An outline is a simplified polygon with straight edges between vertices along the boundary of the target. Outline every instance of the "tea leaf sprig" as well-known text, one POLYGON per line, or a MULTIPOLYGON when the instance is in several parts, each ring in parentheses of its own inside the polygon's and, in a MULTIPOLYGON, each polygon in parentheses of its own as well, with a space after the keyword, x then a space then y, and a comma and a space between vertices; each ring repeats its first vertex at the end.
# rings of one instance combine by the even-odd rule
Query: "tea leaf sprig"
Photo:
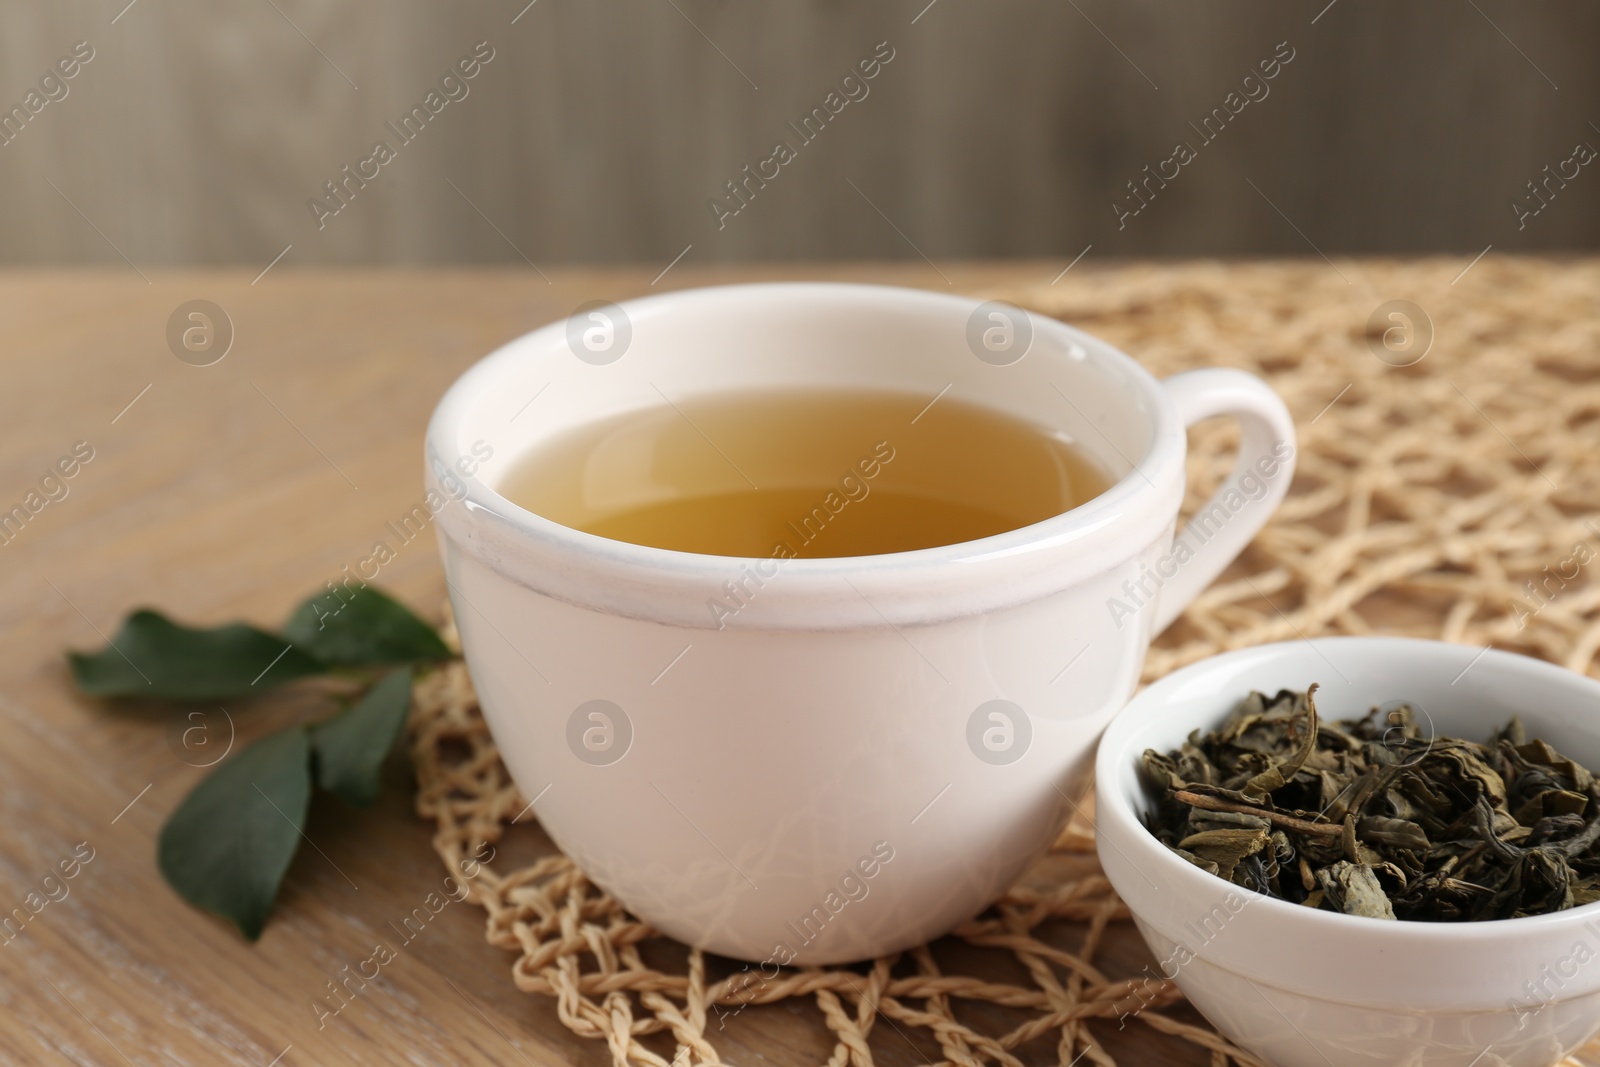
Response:
POLYGON ((202 630, 183 626, 148 608, 132 612, 106 648, 96 653, 67 653, 74 681, 87 694, 103 697, 142 697, 188 701, 207 701, 252 696, 299 678, 328 673, 335 668, 401 665, 443 660, 451 654, 437 632, 392 598, 370 586, 342 594, 332 591, 307 599, 293 612, 278 635, 239 622, 202 630))
POLYGON ((162 827, 157 846, 158 867, 169 885, 188 902, 232 922, 249 941, 259 938, 301 840, 315 787, 357 808, 369 806, 379 793, 381 764, 403 730, 409 710, 413 673, 453 655, 438 633, 400 603, 371 586, 319 594, 300 604, 277 633, 238 622, 210 628, 189 628, 147 608, 131 613, 104 650, 67 653, 73 681, 86 694, 106 698, 146 698, 186 702, 229 700, 253 696, 298 679, 339 674, 360 676, 366 686, 357 699, 321 722, 294 725, 261 738, 215 768, 184 799, 162 827))

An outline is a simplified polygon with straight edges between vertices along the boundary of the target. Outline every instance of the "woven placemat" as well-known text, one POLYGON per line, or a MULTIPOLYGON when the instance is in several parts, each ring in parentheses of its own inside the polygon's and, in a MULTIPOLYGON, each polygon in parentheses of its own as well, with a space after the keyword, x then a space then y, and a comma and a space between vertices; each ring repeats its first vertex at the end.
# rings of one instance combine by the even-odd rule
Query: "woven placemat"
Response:
MULTIPOLYGON (((1235 366, 1263 376, 1281 393, 1299 425, 1299 465, 1289 499, 1245 554, 1156 644, 1145 668, 1146 681, 1221 650, 1320 634, 1399 633, 1520 651, 1593 674, 1600 643, 1600 588, 1585 565, 1600 552, 1600 263, 1489 257, 1477 261, 1212 263, 1072 270, 1054 282, 983 294, 1064 319, 1125 349, 1158 376, 1202 366, 1235 366)), ((1219 1036, 1177 1017, 1181 996, 1169 982, 1107 976, 1096 963, 1109 925, 1128 915, 1089 857, 1090 829, 1075 825, 1045 861, 993 907, 954 933, 974 975, 942 966, 928 947, 861 966, 785 970, 775 982, 729 968, 696 952, 651 953, 663 936, 627 913, 559 853, 516 868, 489 863, 475 883, 472 899, 486 910, 488 941, 516 955, 510 974, 520 990, 554 998, 560 1020, 576 1034, 606 1042, 616 1063, 668 1067, 727 1062, 717 1045, 727 1015, 794 998, 811 999, 833 1039, 829 1067, 870 1067, 875 1024, 932 1039, 950 1064, 1116 1063, 1096 1034, 1135 1024, 1194 1047, 1215 1067, 1260 1063, 1219 1036), (982 1025, 995 1014, 968 1011, 976 1002, 1008 1008, 1006 1028, 982 1025), (1004 956, 1005 967, 970 963, 1004 956)), ((528 803, 512 785, 483 722, 464 666, 456 662, 418 683, 411 738, 419 780, 418 811, 436 823, 435 848, 450 871, 485 843, 505 844, 528 803)), ((1218 421, 1191 431, 1191 510, 1226 475, 1236 431, 1218 421)))

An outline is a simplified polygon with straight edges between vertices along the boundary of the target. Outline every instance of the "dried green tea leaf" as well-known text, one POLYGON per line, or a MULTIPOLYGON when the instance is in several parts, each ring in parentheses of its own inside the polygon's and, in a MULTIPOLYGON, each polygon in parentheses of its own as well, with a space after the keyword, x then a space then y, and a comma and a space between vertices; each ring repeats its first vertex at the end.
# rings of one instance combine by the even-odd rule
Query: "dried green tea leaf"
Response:
POLYGON ((1268 844, 1268 834, 1265 829, 1215 829, 1192 834, 1179 843, 1178 847, 1205 861, 1216 864, 1220 875, 1231 880, 1236 866, 1246 857, 1261 851, 1268 844))
POLYGON ((1341 862, 1318 872, 1318 880, 1326 901, 1332 902, 1342 913, 1391 920, 1397 919, 1392 906, 1377 877, 1371 868, 1347 862, 1341 862))
POLYGON ((1302 738, 1300 745, 1289 759, 1275 765, 1252 778, 1240 791, 1254 798, 1260 798, 1280 788, 1294 777, 1316 746, 1318 730, 1318 719, 1313 697, 1318 686, 1312 684, 1305 695, 1308 722, 1301 728, 1302 738))
POLYGON ((1199 809, 1191 814, 1190 825, 1197 831, 1216 829, 1242 829, 1254 831, 1259 830, 1270 830, 1271 824, 1269 820, 1256 815, 1241 812, 1225 811, 1208 811, 1199 809))
POLYGON ((1216 863, 1199 857, 1180 848, 1174 848, 1173 851, 1180 857, 1213 875, 1219 875, 1219 869, 1216 863))
POLYGON ((1356 828, 1358 837, 1362 842, 1374 845, 1383 845, 1420 851, 1426 851, 1430 846, 1426 833, 1416 823, 1397 818, 1367 817, 1358 821, 1356 828))
POLYGON ((1215 731, 1191 734, 1178 752, 1145 754, 1146 780, 1160 799, 1144 819, 1153 834, 1184 858, 1225 878, 1295 903, 1355 914, 1418 921, 1477 921, 1543 914, 1600 899, 1600 781, 1588 770, 1527 733, 1515 717, 1483 743, 1424 734, 1414 707, 1402 703, 1373 709, 1362 719, 1322 722, 1312 694, 1286 691, 1245 696, 1215 731))
POLYGON ((1187 784, 1178 773, 1176 761, 1153 750, 1147 749, 1143 755, 1143 767, 1147 780, 1163 788, 1180 789, 1187 784))
POLYGON ((1552 787, 1534 795, 1517 810, 1514 817, 1521 825, 1530 826, 1545 818, 1562 815, 1582 816, 1588 808, 1589 799, 1585 794, 1552 787))

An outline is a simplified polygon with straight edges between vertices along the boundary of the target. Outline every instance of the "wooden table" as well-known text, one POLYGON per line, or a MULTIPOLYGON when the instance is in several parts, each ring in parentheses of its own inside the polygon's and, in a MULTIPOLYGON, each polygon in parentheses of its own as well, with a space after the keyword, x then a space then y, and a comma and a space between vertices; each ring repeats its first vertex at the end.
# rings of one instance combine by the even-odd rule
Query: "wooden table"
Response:
MULTIPOLYGON (((243 617, 270 627, 343 565, 365 554, 387 520, 407 510, 419 492, 423 428, 438 395, 467 366, 500 343, 595 299, 620 299, 651 291, 656 270, 477 271, 296 271, 280 267, 255 284, 249 271, 153 275, 149 284, 129 271, 0 274, 4 396, 0 413, 0 510, 10 509, 79 440, 92 444, 95 458, 0 551, 0 789, 8 824, 0 839, 0 910, 15 907, 81 841, 95 852, 62 901, 50 904, 0 951, 0 1059, 7 1063, 141 1064, 609 1063, 606 1047, 571 1035, 548 999, 518 993, 509 977, 510 956, 484 943, 480 910, 454 903, 346 1010, 319 1030, 315 1000, 341 968, 369 956, 376 939, 438 884, 443 872, 429 845, 430 827, 413 815, 405 767, 397 763, 376 808, 354 815, 323 805, 306 829, 320 852, 302 848, 268 931, 255 946, 175 897, 156 872, 153 843, 162 821, 203 773, 179 759, 169 741, 172 709, 111 707, 79 696, 68 685, 62 649, 98 647, 130 608, 149 603, 195 623, 243 617), (223 306, 237 331, 230 353, 211 367, 186 366, 169 351, 165 329, 175 307, 196 298, 223 306)), ((796 1004, 743 1013, 726 1054, 740 1065, 819 1063, 832 1047, 812 1008, 796 1004)), ((929 266, 920 264, 818 269, 673 269, 654 289, 763 278, 823 277, 949 288, 929 266)), ((384 586, 428 614, 444 599, 432 538, 407 546, 384 571, 384 586)), ((317 696, 290 691, 235 710, 240 743, 326 709, 317 696)), ((956 291, 1054 277, 1064 262, 944 268, 956 291)), ((924 1063, 924 1052, 880 1027, 873 1044, 888 1067, 924 1063)), ((1131 973, 1144 950, 1124 927, 1108 953, 1131 973)), ((1108 1048, 1137 1064, 1143 1031, 1131 1030, 1108 1048)))

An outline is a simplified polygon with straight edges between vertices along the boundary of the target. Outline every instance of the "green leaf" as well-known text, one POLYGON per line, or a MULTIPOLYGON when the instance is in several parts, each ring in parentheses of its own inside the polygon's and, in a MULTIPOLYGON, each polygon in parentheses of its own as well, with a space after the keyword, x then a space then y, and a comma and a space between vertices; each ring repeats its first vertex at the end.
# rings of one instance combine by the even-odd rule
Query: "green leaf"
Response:
POLYGON ((447 659, 452 654, 436 631, 400 603, 371 586, 353 590, 345 589, 312 597, 300 605, 290 617, 284 628, 285 639, 332 666, 366 666, 426 662, 447 659))
POLYGON ((408 670, 397 670, 388 675, 371 688, 357 704, 310 729, 310 740, 314 755, 317 785, 354 806, 367 807, 379 792, 381 764, 405 725, 410 707, 411 675, 408 670))
POLYGON ((261 739, 216 769, 191 792, 163 826, 158 843, 158 865, 167 882, 190 903, 231 921, 252 942, 260 935, 283 878, 299 844, 311 794, 310 745, 304 729, 297 727, 261 739))
POLYGON ((129 616, 108 647, 96 653, 68 652, 73 679, 86 694, 105 697, 133 696, 182 700, 213 700, 252 695, 300 677, 323 672, 327 667, 286 640, 239 622, 210 629, 196 629, 177 624, 153 610, 138 610, 129 616))

